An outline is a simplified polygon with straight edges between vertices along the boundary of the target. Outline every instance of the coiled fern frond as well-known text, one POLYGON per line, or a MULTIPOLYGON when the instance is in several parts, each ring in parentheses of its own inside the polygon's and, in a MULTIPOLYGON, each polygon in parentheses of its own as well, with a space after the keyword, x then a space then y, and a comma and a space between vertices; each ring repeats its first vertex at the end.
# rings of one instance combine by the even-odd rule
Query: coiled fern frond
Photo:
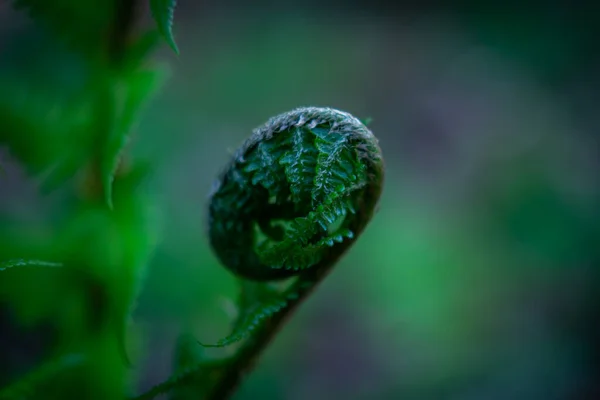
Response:
POLYGON ((270 281, 288 278, 315 266, 348 247, 362 231, 371 217, 382 189, 383 175, 383 160, 376 138, 364 124, 350 114, 330 108, 307 107, 294 110, 272 118, 263 126, 255 130, 252 135, 241 147, 215 184, 209 207, 209 233, 211 245, 224 266, 240 277, 256 281, 270 281))
POLYGON ((270 119, 245 141, 216 180, 210 195, 208 211, 208 229, 210 244, 221 263, 238 278, 241 287, 237 315, 231 334, 214 344, 200 344, 204 347, 223 347, 242 342, 234 352, 218 362, 199 356, 188 345, 184 348, 186 363, 175 362, 175 375, 135 399, 150 400, 160 393, 174 389, 173 399, 190 399, 221 400, 229 397, 260 354, 295 309, 311 292, 364 230, 374 213, 383 187, 384 167, 381 151, 376 138, 362 122, 348 113, 329 108, 306 107, 293 110, 270 119), (191 367, 189 360, 196 360, 191 367))

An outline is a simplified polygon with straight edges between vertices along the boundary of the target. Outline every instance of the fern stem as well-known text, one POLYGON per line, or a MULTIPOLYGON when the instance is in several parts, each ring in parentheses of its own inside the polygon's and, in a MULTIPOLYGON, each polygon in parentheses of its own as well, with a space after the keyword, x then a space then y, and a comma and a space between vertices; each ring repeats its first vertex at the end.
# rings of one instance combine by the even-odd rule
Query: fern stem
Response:
POLYGON ((205 399, 208 400, 221 400, 229 398, 233 395, 241 383, 243 379, 255 366, 260 356, 272 341, 288 320, 316 287, 318 283, 327 273, 331 271, 331 267, 335 264, 335 260, 331 260, 328 265, 324 265, 319 269, 311 270, 311 276, 305 276, 296 282, 298 297, 294 300, 290 301, 284 309, 267 319, 259 329, 248 339, 244 343, 239 351, 235 360, 224 369, 216 383, 209 391, 205 399))
POLYGON ((131 400, 150 400, 163 393, 165 393, 181 385, 192 378, 198 373, 207 368, 222 368, 225 361, 216 360, 210 363, 206 362, 189 367, 182 370, 142 394, 131 398, 131 400))

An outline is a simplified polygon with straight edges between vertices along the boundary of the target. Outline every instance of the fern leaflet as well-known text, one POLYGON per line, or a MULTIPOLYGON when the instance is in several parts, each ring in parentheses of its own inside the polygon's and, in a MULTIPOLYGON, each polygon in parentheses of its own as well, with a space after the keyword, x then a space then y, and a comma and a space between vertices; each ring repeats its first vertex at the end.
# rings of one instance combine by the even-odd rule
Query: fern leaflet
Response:
POLYGON ((174 38, 172 30, 174 12, 176 5, 176 0, 150 0, 150 4, 151 10, 159 31, 167 43, 176 54, 179 54, 179 50, 174 38))

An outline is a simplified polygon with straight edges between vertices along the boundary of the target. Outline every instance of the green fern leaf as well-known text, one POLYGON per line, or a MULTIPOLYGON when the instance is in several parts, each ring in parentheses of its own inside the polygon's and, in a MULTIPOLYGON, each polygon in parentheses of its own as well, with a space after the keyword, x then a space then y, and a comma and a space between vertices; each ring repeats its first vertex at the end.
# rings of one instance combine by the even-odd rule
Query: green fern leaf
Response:
POLYGON ((121 153, 127 142, 140 114, 144 107, 166 78, 166 71, 162 69, 132 71, 121 85, 115 85, 115 95, 116 121, 105 143, 102 160, 101 169, 105 201, 111 210, 113 206, 113 184, 121 153))
POLYGON ((293 203, 298 203, 310 201, 310 196, 313 179, 312 172, 316 169, 318 152, 312 145, 310 131, 305 128, 296 128, 292 133, 291 141, 292 143, 292 149, 278 162, 285 167, 285 174, 290 183, 290 189, 293 203))
POLYGON ((159 31, 167 43, 176 54, 179 54, 179 50, 174 38, 172 30, 174 12, 176 5, 176 0, 150 0, 150 4, 151 10, 159 31))
POLYGON ((231 333, 226 337, 220 340, 215 344, 200 344, 204 347, 224 347, 240 341, 250 336, 255 330, 260 329, 262 323, 273 315, 281 311, 287 306, 289 301, 298 297, 294 290, 279 291, 267 284, 261 283, 241 282, 242 288, 242 293, 240 303, 240 313, 231 333))
POLYGON ((0 77, 0 143, 6 145, 10 150, 27 168, 33 174, 45 174, 42 178, 42 190, 47 190, 57 185, 75 173, 85 162, 91 148, 91 138, 89 134, 90 114, 90 104, 87 97, 74 95, 68 98, 58 97, 49 90, 43 90, 28 83, 25 77, 0 77), (45 146, 38 146, 42 142, 45 146))

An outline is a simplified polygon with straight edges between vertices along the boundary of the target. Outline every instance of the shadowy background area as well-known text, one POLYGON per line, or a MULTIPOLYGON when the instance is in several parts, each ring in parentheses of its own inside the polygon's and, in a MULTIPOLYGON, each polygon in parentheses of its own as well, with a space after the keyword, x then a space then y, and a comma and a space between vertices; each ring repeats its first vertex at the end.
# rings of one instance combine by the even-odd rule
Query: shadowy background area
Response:
MULTIPOLYGON (((459 9, 414 2, 352 1, 238 1, 181 1, 176 11, 174 30, 181 54, 178 58, 164 45, 155 57, 169 66, 171 78, 145 111, 129 150, 133 160, 151 160, 162 229, 134 315, 139 357, 135 367, 140 389, 148 388, 170 375, 173 345, 182 327, 193 320, 193 332, 201 342, 213 342, 227 334, 229 318, 224 303, 236 295, 235 282, 211 253, 205 233, 207 196, 213 179, 251 130, 278 113, 303 105, 332 106, 372 120, 370 127, 380 140, 387 166, 386 185, 378 214, 360 240, 275 340, 234 399, 306 399, 533 400, 600 399, 599 373, 600 201, 599 161, 600 53, 597 48, 600 27, 594 15, 566 1, 527 11, 498 12, 464 5, 459 9)), ((2 254, 16 254, 24 241, 44 242, 51 224, 67 212, 68 195, 59 189, 43 195, 15 157, 4 148, 0 150, 0 222, 2 254)), ((78 66, 66 56, 59 58, 44 44, 44 37, 25 16, 11 12, 4 3, 0 7, 0 77, 27 70, 33 87, 49 73, 56 74, 59 91, 76 85, 78 66)), ((17 331, 6 299, 7 311, 0 313, 0 371, 4 385, 20 373, 52 342, 52 330, 39 325, 17 331)))

